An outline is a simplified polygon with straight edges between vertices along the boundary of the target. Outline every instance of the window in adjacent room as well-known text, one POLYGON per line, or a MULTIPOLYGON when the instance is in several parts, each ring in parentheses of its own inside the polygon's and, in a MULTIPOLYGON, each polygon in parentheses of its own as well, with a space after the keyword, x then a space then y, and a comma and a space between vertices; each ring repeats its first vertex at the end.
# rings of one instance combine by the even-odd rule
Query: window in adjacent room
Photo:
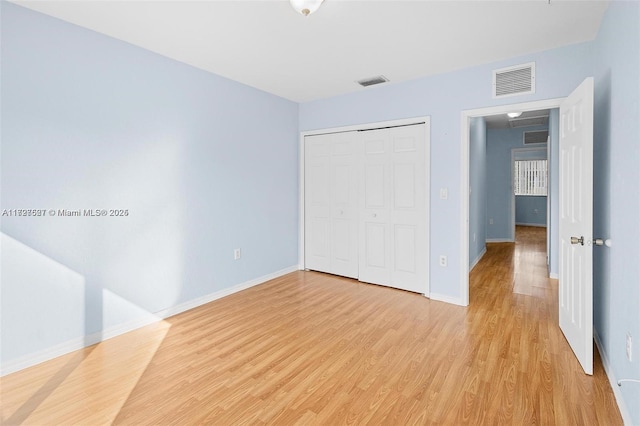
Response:
POLYGON ((547 160, 517 160, 514 166, 514 191, 516 196, 520 195, 531 196, 547 196, 547 160))

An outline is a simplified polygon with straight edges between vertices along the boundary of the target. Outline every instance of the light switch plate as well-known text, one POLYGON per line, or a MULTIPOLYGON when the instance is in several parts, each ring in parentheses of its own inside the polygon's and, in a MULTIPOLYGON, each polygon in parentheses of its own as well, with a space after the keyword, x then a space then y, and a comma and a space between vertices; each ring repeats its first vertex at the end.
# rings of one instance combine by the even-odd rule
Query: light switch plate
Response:
POLYGON ((448 189, 446 188, 440 188, 440 199, 446 200, 447 198, 448 200, 448 189))

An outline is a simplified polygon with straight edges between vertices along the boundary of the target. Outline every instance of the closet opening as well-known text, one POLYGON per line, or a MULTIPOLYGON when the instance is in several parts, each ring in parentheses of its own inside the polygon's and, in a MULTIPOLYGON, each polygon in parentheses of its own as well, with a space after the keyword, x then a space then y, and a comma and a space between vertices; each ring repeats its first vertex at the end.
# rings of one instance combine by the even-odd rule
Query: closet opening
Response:
POLYGON ((429 117, 330 129, 302 133, 300 144, 300 187, 301 193, 300 268, 344 276, 368 283, 377 284, 429 295, 429 117))

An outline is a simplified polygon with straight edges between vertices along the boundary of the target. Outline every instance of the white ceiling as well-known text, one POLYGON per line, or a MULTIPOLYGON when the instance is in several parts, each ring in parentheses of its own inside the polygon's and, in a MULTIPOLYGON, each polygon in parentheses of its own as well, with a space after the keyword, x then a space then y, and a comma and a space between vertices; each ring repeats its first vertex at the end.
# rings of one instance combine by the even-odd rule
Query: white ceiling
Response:
POLYGON ((573 0, 549 0, 471 1, 369 1, 326 0, 316 13, 308 17, 296 14, 286 0, 132 1, 19 1, 15 3, 117 38, 177 60, 297 102, 301 102, 369 89, 360 87, 354 81, 382 74, 394 83, 594 39, 609 1, 573 0))

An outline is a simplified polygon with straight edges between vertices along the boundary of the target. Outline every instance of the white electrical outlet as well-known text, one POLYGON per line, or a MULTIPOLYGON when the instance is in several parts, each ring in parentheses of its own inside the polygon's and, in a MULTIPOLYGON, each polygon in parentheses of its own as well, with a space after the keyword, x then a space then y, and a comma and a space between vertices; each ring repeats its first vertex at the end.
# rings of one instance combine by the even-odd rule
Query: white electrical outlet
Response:
POLYGON ((241 257, 241 249, 237 248, 238 249, 234 249, 234 260, 239 260, 241 257))
POLYGON ((626 355, 629 362, 632 362, 632 337, 630 333, 627 333, 626 338, 626 355))
POLYGON ((489 220, 489 224, 492 225, 494 224, 494 222, 493 218, 490 218, 489 220))
POLYGON ((439 265, 442 267, 446 267, 447 265, 447 256, 441 255, 439 258, 439 265))
POLYGON ((448 188, 440 188, 440 199, 446 200, 447 198, 448 200, 448 188))

